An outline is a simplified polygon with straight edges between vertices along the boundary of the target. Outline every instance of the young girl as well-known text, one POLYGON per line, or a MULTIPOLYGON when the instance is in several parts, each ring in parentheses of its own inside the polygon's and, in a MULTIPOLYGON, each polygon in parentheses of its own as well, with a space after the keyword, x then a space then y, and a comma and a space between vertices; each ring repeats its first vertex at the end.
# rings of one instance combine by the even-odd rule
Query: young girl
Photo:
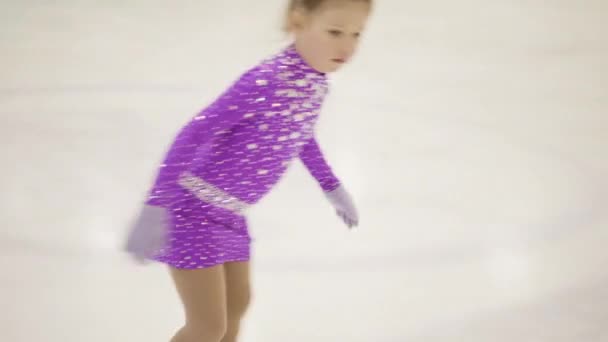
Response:
POLYGON ((184 327, 173 337, 172 342, 236 342, 240 322, 250 301, 249 266, 251 241, 245 216, 246 211, 272 189, 293 159, 299 158, 317 181, 338 214, 349 227, 358 225, 358 215, 349 195, 324 158, 314 134, 315 123, 327 91, 327 74, 337 70, 352 57, 371 9, 371 0, 291 0, 288 8, 286 29, 294 38, 290 45, 246 72, 227 90, 180 131, 167 154, 137 222, 132 229, 127 244, 127 251, 140 260, 154 260, 168 265, 185 309, 186 319, 184 327))

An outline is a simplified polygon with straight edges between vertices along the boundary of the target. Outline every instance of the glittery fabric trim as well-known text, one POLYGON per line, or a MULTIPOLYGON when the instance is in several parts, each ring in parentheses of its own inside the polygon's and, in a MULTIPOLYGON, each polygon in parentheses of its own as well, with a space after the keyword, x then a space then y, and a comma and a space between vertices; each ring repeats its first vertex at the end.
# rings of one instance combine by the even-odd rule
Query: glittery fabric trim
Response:
POLYGON ((245 211, 249 206, 248 204, 231 195, 211 184, 187 171, 180 174, 178 181, 178 184, 193 194, 201 200, 208 203, 231 211, 239 215, 243 215, 245 211))

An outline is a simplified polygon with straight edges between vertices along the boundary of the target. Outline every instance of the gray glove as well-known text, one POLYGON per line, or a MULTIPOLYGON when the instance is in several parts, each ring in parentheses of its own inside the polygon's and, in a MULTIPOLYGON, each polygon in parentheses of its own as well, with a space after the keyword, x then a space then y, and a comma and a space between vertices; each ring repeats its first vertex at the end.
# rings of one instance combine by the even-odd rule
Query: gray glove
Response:
POLYGON ((344 188, 341 184, 339 187, 332 191, 325 193, 327 197, 334 207, 339 217, 346 223, 349 228, 352 228, 357 226, 359 222, 359 218, 357 210, 354 204, 350 195, 344 188))
POLYGON ((137 262, 144 263, 152 257, 165 245, 167 237, 167 230, 168 217, 166 209, 154 206, 144 205, 137 218, 132 226, 126 241, 125 249, 137 262))

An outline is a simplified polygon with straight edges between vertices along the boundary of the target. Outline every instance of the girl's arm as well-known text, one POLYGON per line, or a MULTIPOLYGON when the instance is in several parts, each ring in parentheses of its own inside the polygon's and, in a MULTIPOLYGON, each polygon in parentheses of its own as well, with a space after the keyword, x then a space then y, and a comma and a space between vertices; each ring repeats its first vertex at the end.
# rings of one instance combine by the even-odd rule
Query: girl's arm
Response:
POLYGON ((333 173, 330 166, 326 161, 316 139, 313 136, 304 147, 300 154, 300 158, 306 167, 318 182, 336 211, 339 217, 347 224, 349 228, 356 227, 359 223, 359 217, 357 209, 350 195, 343 186, 338 179, 333 173))
POLYGON ((256 82, 257 76, 255 72, 248 72, 238 80, 213 103, 198 114, 180 131, 169 148, 158 170, 154 184, 145 203, 149 205, 164 206, 171 202, 171 194, 175 192, 175 182, 180 173, 188 169, 191 165, 204 162, 205 151, 209 149, 218 135, 229 130, 245 117, 248 112, 264 110, 271 98, 270 89, 259 86, 256 82), (262 102, 260 98, 266 98, 262 102))
POLYGON ((331 168, 327 162, 321 149, 314 135, 303 148, 299 155, 300 159, 311 174, 316 179, 323 191, 329 192, 334 190, 340 186, 340 181, 334 174, 331 168))

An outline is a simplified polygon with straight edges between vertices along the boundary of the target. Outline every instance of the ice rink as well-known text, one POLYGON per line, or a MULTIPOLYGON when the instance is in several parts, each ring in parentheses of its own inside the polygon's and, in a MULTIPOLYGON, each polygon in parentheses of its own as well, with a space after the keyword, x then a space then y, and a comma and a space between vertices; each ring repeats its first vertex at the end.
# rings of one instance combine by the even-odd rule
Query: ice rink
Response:
MULTIPOLYGON (((273 192, 251 211, 250 222, 255 240, 253 266, 254 297, 241 342, 608 342, 608 217, 608 2, 600 0, 508 1, 418 1, 386 0, 378 1, 356 59, 336 75, 318 126, 319 140, 332 167, 354 195, 361 217, 361 227, 352 233, 338 220, 315 181, 297 162, 273 192)), ((286 0, 176 1, 140 0, 72 1, 1 0, 0 5, 0 150, 2 155, 0 225, 0 340, 8 342, 166 342, 183 322, 182 309, 166 269, 162 265, 136 266, 120 249, 129 224, 149 186, 162 155, 178 129, 246 69, 287 43, 281 27, 286 0)))

